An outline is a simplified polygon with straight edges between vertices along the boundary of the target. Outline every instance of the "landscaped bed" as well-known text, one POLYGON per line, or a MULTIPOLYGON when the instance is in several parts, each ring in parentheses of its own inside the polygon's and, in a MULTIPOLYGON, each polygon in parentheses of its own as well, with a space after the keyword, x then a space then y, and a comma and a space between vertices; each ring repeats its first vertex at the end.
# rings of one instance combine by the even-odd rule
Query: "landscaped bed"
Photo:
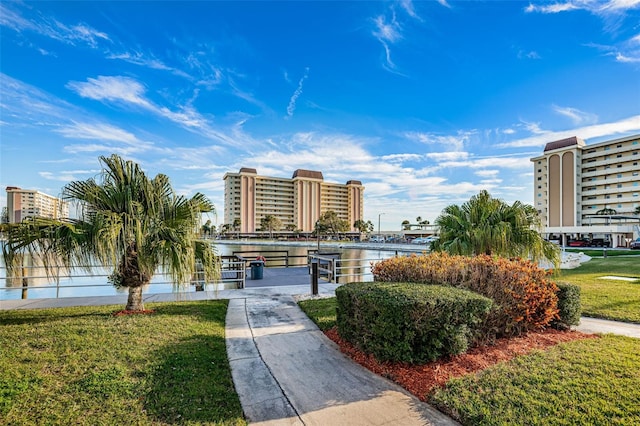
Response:
POLYGON ((54 424, 94 425, 98 424, 111 425, 225 424, 234 425, 246 424, 233 383, 227 358, 224 336, 227 301, 147 304, 152 312, 142 315, 112 315, 123 306, 92 307, 15 311, 0 311, 0 424, 29 425, 54 424))
POLYGON ((300 306, 346 354, 369 369, 398 383, 421 399, 431 403, 466 425, 521 424, 533 425, 574 424, 608 424, 631 425, 640 424, 640 364, 640 340, 612 335, 601 337, 575 332, 562 332, 554 330, 531 332, 519 337, 497 340, 496 345, 476 347, 466 353, 419 365, 376 361, 372 356, 363 353, 338 337, 335 327, 335 298, 301 301, 300 306))

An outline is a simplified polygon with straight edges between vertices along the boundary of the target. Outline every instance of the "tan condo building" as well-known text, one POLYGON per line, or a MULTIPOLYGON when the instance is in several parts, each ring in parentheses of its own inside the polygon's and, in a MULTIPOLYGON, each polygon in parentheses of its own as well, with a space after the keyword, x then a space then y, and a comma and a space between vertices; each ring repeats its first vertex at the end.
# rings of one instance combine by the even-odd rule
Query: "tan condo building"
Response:
POLYGON ((356 220, 363 220, 363 199, 364 187, 360 181, 351 180, 344 184, 324 182, 322 172, 299 169, 294 172, 291 179, 261 176, 253 168, 241 168, 239 173, 226 173, 223 178, 225 183, 224 223, 231 225, 240 220, 240 233, 253 233, 259 230, 261 219, 268 215, 276 216, 281 222, 284 230, 289 224, 304 232, 312 232, 319 217, 327 211, 335 211, 340 219, 346 220, 354 231, 353 225, 356 220))
POLYGON ((69 204, 61 199, 35 190, 22 189, 18 187, 10 187, 6 187, 7 199, 8 223, 18 223, 26 218, 33 217, 37 217, 55 219, 64 219, 69 217, 69 204))
POLYGON ((640 135, 633 136, 587 145, 581 138, 573 137, 548 143, 545 147, 543 155, 531 159, 534 166, 534 205, 538 211, 542 223, 545 228, 543 232, 551 239, 560 239, 565 246, 570 240, 578 239, 603 240, 613 247, 626 247, 631 240, 640 237, 640 216, 634 214, 635 210, 640 204, 640 135))

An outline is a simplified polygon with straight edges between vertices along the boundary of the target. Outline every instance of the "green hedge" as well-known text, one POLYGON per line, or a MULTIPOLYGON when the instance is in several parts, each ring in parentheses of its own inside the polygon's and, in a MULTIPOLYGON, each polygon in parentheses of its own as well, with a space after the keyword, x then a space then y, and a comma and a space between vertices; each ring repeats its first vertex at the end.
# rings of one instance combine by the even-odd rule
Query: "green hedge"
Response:
POLYGON ((552 322, 552 326, 557 329, 564 330, 569 329, 571 325, 578 325, 580 321, 581 313, 580 287, 576 285, 568 283, 557 283, 558 289, 558 316, 560 317, 552 322))
POLYGON ((387 283, 352 283, 336 288, 337 308, 337 326, 341 337, 380 360, 422 363, 434 360, 444 355, 462 353, 466 351, 489 312, 493 303, 490 299, 470 291, 448 287, 430 285, 387 283))

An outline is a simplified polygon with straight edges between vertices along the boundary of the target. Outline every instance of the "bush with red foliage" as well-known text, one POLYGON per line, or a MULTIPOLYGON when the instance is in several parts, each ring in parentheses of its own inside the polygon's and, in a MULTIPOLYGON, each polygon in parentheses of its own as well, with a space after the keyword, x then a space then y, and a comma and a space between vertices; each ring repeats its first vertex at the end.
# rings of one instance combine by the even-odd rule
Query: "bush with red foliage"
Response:
POLYGON ((426 255, 391 258, 372 264, 372 272, 376 281, 391 282, 408 282, 428 284, 448 285, 473 291, 490 298, 495 302, 493 310, 483 325, 482 340, 489 340, 503 336, 515 336, 533 330, 541 330, 558 317, 558 287, 549 278, 549 273, 528 260, 499 258, 483 255, 472 257, 450 255, 446 253, 439 252, 426 255))

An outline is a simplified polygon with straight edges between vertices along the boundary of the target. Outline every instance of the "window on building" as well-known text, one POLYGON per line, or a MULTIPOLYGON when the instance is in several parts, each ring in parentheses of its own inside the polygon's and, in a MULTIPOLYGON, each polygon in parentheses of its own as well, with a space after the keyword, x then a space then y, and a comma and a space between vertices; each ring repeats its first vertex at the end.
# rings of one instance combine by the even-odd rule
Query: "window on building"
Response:
POLYGON ((622 198, 622 194, 617 194, 617 198, 622 198))
POLYGON ((639 195, 639 193, 633 193, 632 196, 634 197, 638 197, 639 195))
POLYGON ((639 143, 639 141, 634 141, 633 140, 632 145, 638 145, 639 143))
POLYGON ((542 197, 542 194, 540 193, 539 192, 537 196, 539 197, 542 197))
POLYGON ((622 204, 618 204, 617 206, 618 208, 622 208, 622 204))
POLYGON ((539 169, 537 171, 538 173, 542 173, 540 172, 543 170, 539 169))
POLYGON ((604 149, 606 151, 607 151, 611 148, 609 146, 605 146, 604 149))
POLYGON ((635 151, 631 154, 634 155, 638 155, 638 151, 635 151))
POLYGON ((540 177, 538 177, 537 180, 540 181, 543 179, 540 177))
POLYGON ((541 189, 543 187, 540 185, 538 185, 538 189, 541 189))
POLYGON ((610 195, 605 195, 605 199, 610 199, 610 195))
POLYGON ((617 148, 621 148, 622 146, 623 145, 619 144, 615 147, 617 148))
POLYGON ((619 154, 615 157, 617 158, 621 158, 622 156, 622 154, 619 154))
POLYGON ((617 188, 622 188, 622 184, 617 184, 617 188))

